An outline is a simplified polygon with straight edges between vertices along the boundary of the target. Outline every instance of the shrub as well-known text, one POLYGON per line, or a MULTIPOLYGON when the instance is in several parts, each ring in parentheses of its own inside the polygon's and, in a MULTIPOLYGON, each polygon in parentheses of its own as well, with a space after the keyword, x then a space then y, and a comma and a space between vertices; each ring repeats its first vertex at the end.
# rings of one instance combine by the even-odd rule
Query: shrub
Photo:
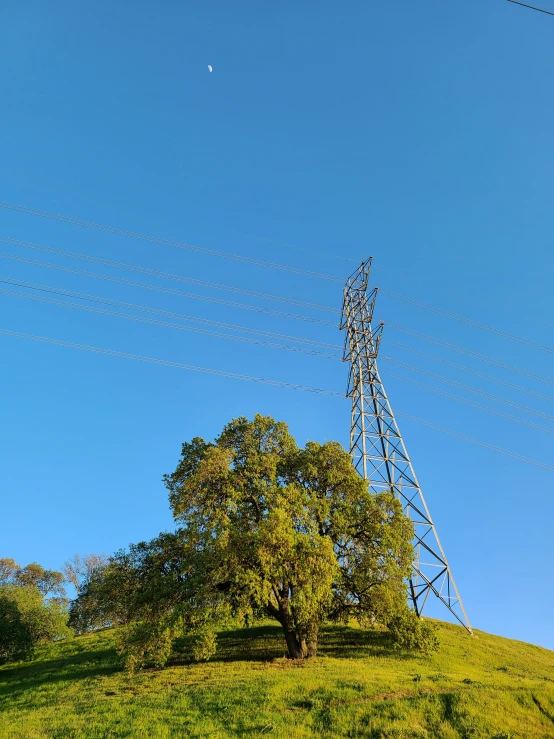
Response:
POLYGON ((212 630, 207 628, 198 632, 194 640, 192 648, 192 656, 195 661, 208 661, 216 652, 216 646, 217 638, 215 632, 212 630))
POLYGON ((149 622, 135 622, 124 627, 118 637, 118 652, 124 659, 125 668, 131 673, 145 666, 162 667, 167 663, 171 651, 174 634, 170 628, 157 626, 149 622))
POLYGON ((421 653, 427 656, 439 648, 439 643, 436 626, 428 621, 423 620, 417 616, 415 612, 406 608, 406 609, 396 614, 388 623, 388 627, 398 648, 421 653))
POLYGON ((43 595, 35 586, 2 585, 0 589, 0 661, 24 659, 31 657, 34 647, 38 644, 68 637, 72 634, 67 625, 67 613, 61 604, 55 601, 44 600, 43 595))

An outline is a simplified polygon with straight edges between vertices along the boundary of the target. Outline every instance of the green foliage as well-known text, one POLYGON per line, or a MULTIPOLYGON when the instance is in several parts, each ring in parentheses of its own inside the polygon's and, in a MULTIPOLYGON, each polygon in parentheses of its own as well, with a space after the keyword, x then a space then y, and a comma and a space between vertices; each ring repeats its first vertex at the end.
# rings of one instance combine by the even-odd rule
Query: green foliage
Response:
POLYGON ((431 654, 439 648, 439 641, 435 625, 431 622, 417 617, 414 611, 403 609, 392 617, 387 624, 398 648, 427 655, 431 654))
POLYGON ((171 652, 173 639, 175 635, 169 627, 157 626, 151 622, 135 622, 124 627, 120 632, 118 642, 118 653, 124 657, 125 666, 130 673, 134 673, 139 668, 147 666, 161 667, 166 664, 171 652))
MULTIPOLYGON (((197 438, 183 445, 181 458, 174 472, 164 477, 174 517, 180 529, 116 554, 106 565, 95 570, 71 608, 71 623, 78 633, 104 625, 123 623, 137 624, 136 633, 132 627, 120 646, 129 664, 136 666, 160 661, 166 650, 158 646, 177 634, 207 633, 231 616, 244 624, 249 619, 269 616, 281 624, 289 657, 299 659, 316 655, 320 625, 326 620, 387 624, 398 613, 407 622, 406 579, 411 567, 413 526, 392 493, 370 494, 366 482, 354 471, 349 454, 337 443, 310 443, 299 449, 286 424, 258 414, 252 421, 241 417, 228 424, 213 444, 197 438)), ((195 651, 207 660, 216 646, 206 635, 195 651)), ((430 639, 413 628, 412 641, 430 639)), ((406 626, 395 630, 407 645, 406 626)))
POLYGON ((373 496, 352 466, 350 456, 334 441, 323 445, 311 442, 299 450, 285 423, 257 415, 252 422, 240 417, 226 426, 214 445, 197 438, 183 446, 182 457, 174 473, 164 478, 170 494, 170 501, 176 520, 183 525, 187 545, 208 563, 205 596, 212 599, 223 592, 237 614, 260 611, 280 621, 290 657, 300 658, 316 655, 318 631, 325 617, 343 621, 354 617, 363 622, 386 622, 405 607, 405 583, 413 555, 411 540, 414 531, 396 499, 388 492, 373 496))
POLYGON ((6 661, 30 658, 36 645, 57 639, 67 638, 71 633, 67 626, 67 613, 62 604, 52 600, 44 600, 42 593, 33 586, 18 586, 9 584, 0 586, 0 661, 6 661))
POLYGON ((0 586, 6 585, 25 586, 37 588, 44 597, 49 597, 57 599, 61 603, 67 603, 64 585, 64 575, 60 572, 52 570, 47 570, 37 563, 32 563, 21 568, 13 558, 0 558, 0 586))
POLYGON ((0 558, 0 585, 14 584, 14 580, 16 575, 20 568, 16 561, 12 558, 0 558))
POLYGON ((26 624, 22 613, 16 600, 8 593, 2 592, 9 586, 0 586, 0 663, 11 660, 21 660, 31 658, 34 645, 32 635, 26 624))
POLYGON ((127 605, 132 596, 133 584, 130 580, 134 574, 134 570, 128 556, 121 554, 111 558, 108 563, 94 569, 78 591, 78 598, 70 603, 69 616, 69 624, 76 634, 81 634, 91 630, 126 623, 127 605))
POLYGON ((210 629, 208 626, 198 631, 193 641, 192 652, 194 660, 198 662, 203 661, 208 661, 216 652, 217 636, 214 630, 210 629))
POLYGON ((554 652, 480 632, 474 640, 458 625, 437 623, 442 649, 429 657, 393 650, 387 631, 339 625, 322 625, 317 660, 294 662, 284 659, 281 626, 267 622, 254 628, 218 630, 218 652, 214 661, 190 662, 180 656, 163 671, 139 671, 133 676, 122 670, 114 647, 120 628, 93 632, 77 638, 38 647, 33 662, 0 666, 0 739, 128 739, 133 736, 148 739, 235 739, 265 735, 277 739, 439 739, 546 739, 553 736, 554 698, 554 652), (497 666, 510 665, 510 673, 497 670, 497 666), (438 683, 431 679, 440 674, 444 677, 438 683), (474 681, 471 685, 462 681, 468 676, 474 681))

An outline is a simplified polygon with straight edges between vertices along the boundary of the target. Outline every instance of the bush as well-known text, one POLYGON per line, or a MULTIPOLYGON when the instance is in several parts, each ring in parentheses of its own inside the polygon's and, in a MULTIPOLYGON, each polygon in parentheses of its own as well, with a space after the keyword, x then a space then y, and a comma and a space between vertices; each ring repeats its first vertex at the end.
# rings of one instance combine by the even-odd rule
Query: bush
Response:
POLYGON ((437 630, 435 625, 418 617, 414 611, 407 609, 393 616, 389 623, 388 627, 393 637, 395 644, 398 648, 421 653, 427 655, 438 650, 439 646, 439 640, 436 632, 437 630))
POLYGON ((140 668, 148 666, 161 667, 166 664, 170 656, 174 635, 171 629, 143 621, 124 626, 119 635, 117 649, 119 655, 123 657, 125 666, 128 672, 133 673, 140 668))
POLYGON ((215 632, 208 628, 206 628, 199 631, 195 636, 192 647, 192 656, 195 661, 207 661, 216 653, 217 639, 215 632))
POLYGON ((28 659, 32 656, 33 646, 33 640, 30 632, 23 619, 17 603, 9 598, 5 594, 0 594, 0 663, 10 660, 28 659))
POLYGON ((68 637, 72 634, 67 625, 67 612, 59 602, 45 600, 39 590, 33 586, 2 585, 0 589, 0 661, 6 661, 30 658, 36 645, 42 643, 68 637))

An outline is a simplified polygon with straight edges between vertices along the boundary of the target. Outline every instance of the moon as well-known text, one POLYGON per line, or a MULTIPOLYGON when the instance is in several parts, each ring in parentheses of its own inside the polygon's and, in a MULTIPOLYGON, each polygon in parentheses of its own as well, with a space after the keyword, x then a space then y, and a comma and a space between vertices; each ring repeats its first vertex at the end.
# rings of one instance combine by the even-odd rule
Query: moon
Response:
POLYGON ((213 67, 210 65, 208 65, 208 71, 211 73, 213 71, 213 67))

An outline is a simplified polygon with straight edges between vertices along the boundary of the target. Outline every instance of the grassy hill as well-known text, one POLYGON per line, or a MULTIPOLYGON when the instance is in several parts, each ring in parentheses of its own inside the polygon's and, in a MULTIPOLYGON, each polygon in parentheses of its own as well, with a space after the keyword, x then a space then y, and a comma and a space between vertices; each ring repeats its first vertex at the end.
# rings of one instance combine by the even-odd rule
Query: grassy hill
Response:
POLYGON ((125 737, 166 738, 211 737, 215 738, 267 736, 282 739, 294 737, 354 738, 409 737, 441 739, 467 738, 554 737, 554 652, 480 632, 472 640, 460 627, 439 623, 442 650, 430 659, 395 653, 385 633, 333 626, 324 630, 318 660, 300 664, 283 659, 283 643, 279 629, 271 625, 221 633, 217 657, 209 663, 195 664, 183 660, 162 671, 146 671, 131 677, 121 671, 114 649, 115 630, 108 630, 41 648, 33 662, 0 667, 0 739, 103 739, 125 737))

